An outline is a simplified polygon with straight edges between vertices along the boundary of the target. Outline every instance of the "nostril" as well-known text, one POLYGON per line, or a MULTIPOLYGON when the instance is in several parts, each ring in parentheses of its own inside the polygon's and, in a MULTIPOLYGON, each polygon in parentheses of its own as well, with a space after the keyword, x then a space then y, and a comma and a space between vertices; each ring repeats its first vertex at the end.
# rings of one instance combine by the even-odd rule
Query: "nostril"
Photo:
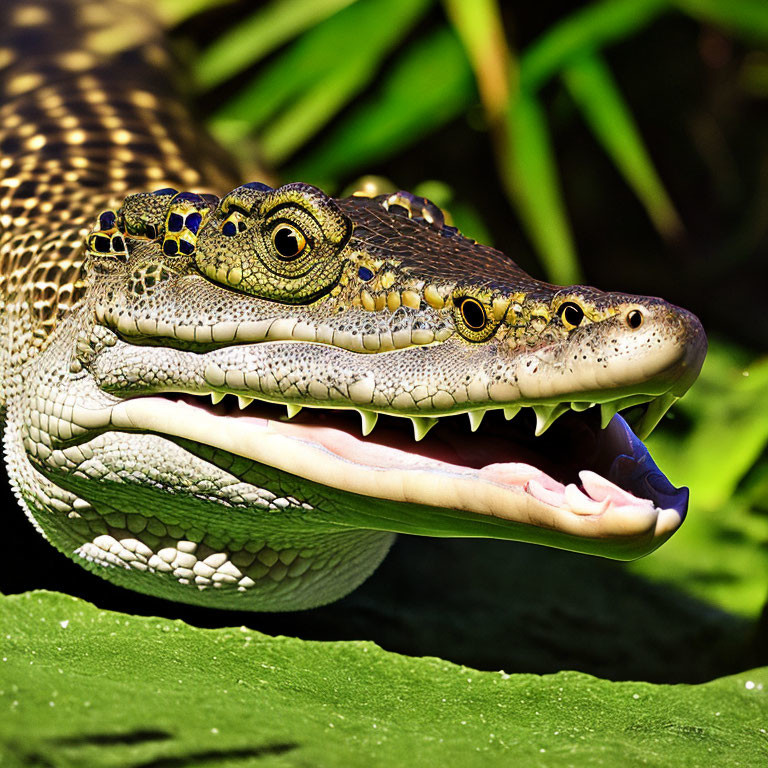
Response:
POLYGON ((644 318, 643 313, 637 309, 633 309, 628 312, 626 316, 626 321, 629 327, 633 329, 638 329, 642 325, 644 318))

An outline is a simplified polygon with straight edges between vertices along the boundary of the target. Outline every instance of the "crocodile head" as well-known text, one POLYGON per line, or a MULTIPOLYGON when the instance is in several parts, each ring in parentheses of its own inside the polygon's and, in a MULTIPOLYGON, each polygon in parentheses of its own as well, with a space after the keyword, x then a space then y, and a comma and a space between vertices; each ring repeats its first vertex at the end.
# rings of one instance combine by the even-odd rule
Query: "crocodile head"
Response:
POLYGON ((651 552, 680 526, 687 508, 687 490, 672 487, 618 411, 635 405, 643 409, 636 431, 645 436, 697 377, 707 346, 696 317, 660 299, 605 292, 586 286, 559 287, 533 279, 502 253, 463 237, 431 202, 403 192, 372 198, 333 199, 307 184, 290 184, 276 190, 255 182, 236 189, 221 199, 168 189, 128 196, 119 210, 102 214, 88 241, 88 291, 69 334, 68 370, 61 388, 55 413, 25 438, 34 466, 56 486, 74 495, 68 519, 79 557, 106 566, 106 577, 144 591, 193 602, 260 609, 303 607, 339 597, 365 578, 382 558, 394 532, 518 539, 627 560, 651 552))

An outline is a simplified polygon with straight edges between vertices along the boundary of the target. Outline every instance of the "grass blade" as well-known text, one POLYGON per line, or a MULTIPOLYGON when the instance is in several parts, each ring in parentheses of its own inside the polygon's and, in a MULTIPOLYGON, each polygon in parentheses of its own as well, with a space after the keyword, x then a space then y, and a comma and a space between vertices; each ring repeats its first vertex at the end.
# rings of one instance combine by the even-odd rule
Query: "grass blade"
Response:
POLYGON ((657 229, 665 237, 670 238, 679 234, 682 228, 679 218, 653 165, 627 105, 622 96, 607 65, 598 54, 586 52, 570 61, 563 71, 563 80, 595 135, 644 206, 657 229))
POLYGON ((581 272, 561 194, 556 167, 545 116, 535 96, 523 90, 511 104, 507 117, 507 136, 503 177, 509 195, 519 214, 522 221, 542 260, 547 278, 555 283, 568 285, 580 282, 581 272))
POLYGON ((479 94, 485 110, 491 123, 495 123, 501 119, 508 101, 510 77, 517 73, 511 66, 512 59, 507 43, 497 0, 474 0, 473 4, 459 0, 442 0, 449 18, 466 50, 477 81, 479 94))
POLYGON ((725 28, 755 40, 764 41, 768 39, 768 4, 763 0, 671 0, 679 9, 696 18, 706 23, 725 28))
POLYGON ((332 118, 355 93, 362 89, 369 80, 372 74, 368 68, 341 68, 319 81, 316 86, 292 104, 272 122, 260 136, 260 145, 263 158, 271 166, 279 165, 314 134, 318 129, 332 118))
POLYGON ((520 67, 521 86, 531 91, 537 90, 562 69, 570 58, 588 49, 597 49, 637 31, 648 24, 670 5, 668 0, 602 0, 574 13, 552 28, 529 47, 521 58, 520 67))
MULTIPOLYGON (((276 0, 245 19, 241 20, 206 49, 199 54, 196 70, 196 82, 202 90, 208 90, 251 65, 281 45, 355 1, 351 0, 276 0)), ((214 5, 218 0, 197 0, 196 10, 202 10, 199 4, 214 5)), ((165 0, 166 5, 181 5, 174 0, 165 0)))
POLYGON ((225 143, 236 142, 258 129, 270 125, 262 138, 266 157, 273 162, 281 162, 311 136, 346 103, 370 82, 384 58, 398 43, 429 6, 433 0, 358 0, 354 4, 333 16, 304 35, 213 116, 210 127, 219 140, 225 143))
POLYGON ((363 169, 369 171, 372 164, 392 155, 461 113, 475 96, 471 69, 460 42, 449 28, 441 28, 403 52, 389 70, 379 89, 353 111, 307 156, 288 168, 286 177, 299 178, 324 187, 334 187, 339 178, 363 169))

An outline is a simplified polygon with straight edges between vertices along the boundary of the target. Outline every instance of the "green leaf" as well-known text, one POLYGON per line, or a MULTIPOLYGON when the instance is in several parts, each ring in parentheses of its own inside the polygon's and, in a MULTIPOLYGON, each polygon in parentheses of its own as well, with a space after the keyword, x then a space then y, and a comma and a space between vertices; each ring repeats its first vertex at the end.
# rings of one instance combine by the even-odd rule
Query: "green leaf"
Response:
POLYGON ((685 436, 685 454, 677 457, 676 464, 694 487, 701 504, 713 509, 721 508, 732 498, 740 481, 768 445, 768 359, 762 358, 747 362, 730 347, 713 341, 700 378, 692 391, 680 404, 694 421, 691 431, 685 436), (713 468, 713 447, 716 447, 717 461, 713 468))
POLYGON ((472 73, 460 42, 450 29, 440 28, 403 52, 391 66, 376 92, 354 109, 306 156, 293 163, 284 174, 287 178, 300 178, 321 186, 333 186, 334 180, 362 169, 369 171, 372 164, 392 155, 460 114, 475 96, 472 73))
MULTIPOLYGON (((275 0, 245 19, 235 19, 235 25, 199 54, 196 62, 195 79, 200 88, 205 90, 212 88, 256 62, 275 49, 355 1, 351 0, 275 0)), ((214 5, 217 0, 195 0, 206 5, 214 5)), ((176 6, 176 0, 164 0, 169 5, 172 1, 176 6)))
POLYGON ((561 194, 554 156, 544 113, 535 96, 522 90, 511 103, 507 118, 506 154, 504 169, 504 181, 509 195, 517 209, 521 219, 543 262, 547 278, 555 283, 567 285, 580 282, 581 274, 561 194))
POLYGON ((266 126, 260 138, 265 159, 274 164, 281 163, 327 122, 337 111, 367 85, 377 72, 384 57, 394 48, 433 0, 359 0, 307 33, 214 115, 211 126, 214 133, 223 143, 237 141, 262 126, 266 126))
POLYGON ((507 45, 499 6, 497 0, 473 0, 472 4, 459 0, 442 0, 448 15, 467 52, 475 74, 481 99, 487 114, 492 122, 502 116, 508 100, 512 57, 507 45))
POLYGON ((749 38, 761 41, 768 40, 768 4, 763 0, 670 0, 672 4, 676 6, 688 14, 706 23, 722 27, 749 38))
MULTIPOLYGON (((646 578, 684 589, 687 593, 712 605, 744 617, 754 617, 760 614, 766 595, 766 575, 768 571, 768 522, 765 513, 752 508, 745 498, 735 497, 719 508, 713 509, 699 502, 696 483, 685 480, 691 489, 691 503, 685 523, 673 537, 650 556, 627 564, 628 571, 646 578)), ((664 459, 659 465, 665 470, 674 468, 674 464, 664 459)), ((650 446, 655 459, 660 455, 657 441, 650 446)), ((678 443, 671 443, 670 447, 676 447, 682 452, 686 449, 678 443)), ((709 469, 717 465, 714 460, 709 469)))
POLYGON ((535 91, 542 87, 549 79, 558 74, 573 56, 581 54, 586 50, 595 50, 635 33, 648 24, 669 7, 669 0, 601 0, 575 12, 548 30, 537 40, 526 49, 520 60, 520 74, 521 86, 525 89, 535 91))
POLYGON ((363 88, 372 73, 361 68, 339 69, 320 80, 316 86, 293 103, 266 128, 260 138, 262 157, 272 166, 279 165, 310 138, 338 112, 349 100, 352 95, 363 88))
POLYGON ((543 676, 478 671, 433 658, 411 658, 390 653, 368 642, 310 642, 284 637, 270 637, 243 627, 204 631, 179 622, 107 612, 69 596, 40 592, 0 599, 0 623, 3 628, 0 699, 0 759, 11 765, 44 765, 54 768, 160 765, 189 766, 248 765, 354 767, 413 765, 441 767, 637 765, 757 765, 768 757, 764 732, 768 670, 761 669, 695 686, 604 681, 575 671, 543 676))
POLYGON ((603 59, 596 53, 585 52, 569 61, 563 72, 563 78, 565 83, 595 135, 646 209, 655 226, 664 237, 678 236, 682 228, 679 218, 657 174, 632 117, 631 113, 603 59))

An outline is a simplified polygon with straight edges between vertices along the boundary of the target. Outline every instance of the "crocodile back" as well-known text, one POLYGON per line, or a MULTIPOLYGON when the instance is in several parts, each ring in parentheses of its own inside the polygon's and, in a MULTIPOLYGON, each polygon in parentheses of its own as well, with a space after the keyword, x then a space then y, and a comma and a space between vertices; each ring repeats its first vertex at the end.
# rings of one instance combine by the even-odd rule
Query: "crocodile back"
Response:
POLYGON ((3 371, 41 348, 57 323, 82 295, 83 238, 99 211, 113 205, 129 191, 167 186, 190 188, 229 188, 236 173, 228 160, 204 134, 178 97, 180 83, 173 80, 172 71, 178 71, 163 43, 163 29, 145 3, 134 0, 4 0, 0 5, 0 298, 2 303, 3 371))

